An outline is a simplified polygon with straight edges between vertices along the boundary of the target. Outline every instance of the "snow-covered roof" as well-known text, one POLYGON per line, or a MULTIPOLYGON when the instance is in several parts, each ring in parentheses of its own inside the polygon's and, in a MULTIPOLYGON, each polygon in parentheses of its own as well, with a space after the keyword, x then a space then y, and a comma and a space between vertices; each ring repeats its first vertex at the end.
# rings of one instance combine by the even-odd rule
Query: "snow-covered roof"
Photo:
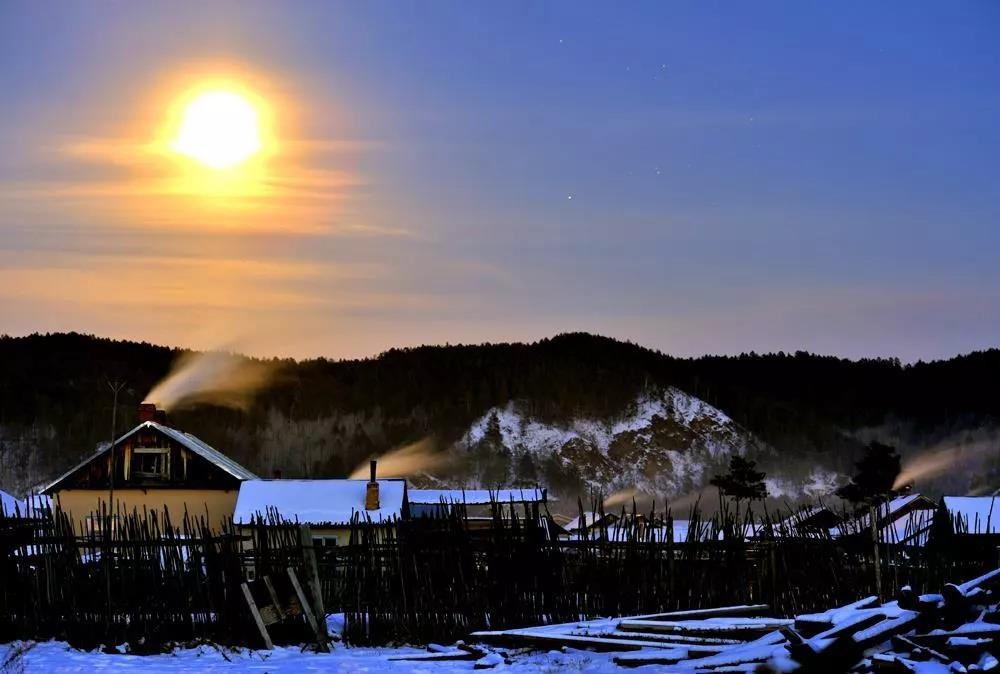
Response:
MULTIPOLYGON (((212 447, 192 434, 180 430, 154 421, 147 421, 140 424, 117 439, 113 445, 117 446, 140 431, 151 429, 158 431, 211 463, 222 470, 239 480, 257 479, 256 475, 232 459, 212 447)), ((101 449, 79 463, 44 488, 42 493, 49 493, 67 478, 84 466, 108 452, 110 446, 101 449)))
POLYGON ((45 516, 51 512, 52 500, 50 496, 39 494, 29 494, 24 501, 26 505, 28 515, 32 517, 45 516))
POLYGON ((410 489, 407 496, 409 504, 434 505, 444 503, 463 503, 469 505, 475 505, 488 504, 492 502, 503 503, 540 503, 546 500, 545 490, 537 489, 466 490, 410 489))
POLYGON ((252 479, 241 483, 233 520, 239 524, 250 524, 258 514, 266 515, 269 510, 274 511, 283 518, 313 525, 340 525, 349 523, 356 514, 363 521, 382 522, 401 517, 406 489, 404 479, 377 479, 379 487, 379 510, 365 510, 367 480, 333 479, 299 480, 291 479, 252 479))
POLYGON ((16 512, 23 515, 25 511, 25 504, 8 493, 0 490, 0 509, 5 514, 9 516, 14 514, 16 512))
POLYGON ((574 518, 564 526, 565 530, 571 533, 590 528, 604 520, 610 523, 617 520, 617 516, 613 513, 604 513, 603 519, 600 512, 586 511, 574 518))
POLYGON ((782 536, 791 536, 808 531, 817 531, 825 529, 823 520, 834 521, 839 521, 839 516, 826 506, 818 505, 807 505, 774 525, 772 529, 775 535, 782 536))
POLYGON ((955 532, 959 533, 1000 534, 1000 497, 994 496, 972 497, 947 497, 943 499, 944 507, 951 518, 957 518, 962 522, 955 532))
POLYGON ((927 509, 916 509, 905 515, 895 518, 880 528, 879 533, 881 541, 888 543, 898 543, 910 545, 923 545, 927 541, 934 518, 935 511, 927 509))
MULTIPOLYGON (((936 507, 934 503, 919 493, 912 493, 899 496, 876 506, 876 521, 880 527, 888 527, 895 521, 901 518, 905 520, 909 510, 934 510, 936 507)), ((867 511, 855 519, 851 526, 859 530, 866 530, 870 529, 869 515, 867 511)))

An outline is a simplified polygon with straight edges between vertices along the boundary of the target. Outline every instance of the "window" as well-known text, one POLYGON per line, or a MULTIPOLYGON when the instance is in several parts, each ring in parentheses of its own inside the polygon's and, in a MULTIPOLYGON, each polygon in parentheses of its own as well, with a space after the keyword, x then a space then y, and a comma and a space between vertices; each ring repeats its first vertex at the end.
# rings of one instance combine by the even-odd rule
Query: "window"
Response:
MULTIPOLYGON (((105 525, 108 521, 108 517, 94 514, 86 516, 86 528, 88 534, 99 537, 103 535, 105 525)), ((119 517, 115 515, 110 518, 111 529, 112 535, 117 534, 119 527, 119 517)))
POLYGON ((336 547, 338 538, 334 535, 313 536, 313 543, 314 547, 336 547))
POLYGON ((169 464, 170 452, 168 448, 151 448, 135 447, 133 451, 131 466, 131 474, 137 478, 149 478, 164 479, 170 476, 169 464))

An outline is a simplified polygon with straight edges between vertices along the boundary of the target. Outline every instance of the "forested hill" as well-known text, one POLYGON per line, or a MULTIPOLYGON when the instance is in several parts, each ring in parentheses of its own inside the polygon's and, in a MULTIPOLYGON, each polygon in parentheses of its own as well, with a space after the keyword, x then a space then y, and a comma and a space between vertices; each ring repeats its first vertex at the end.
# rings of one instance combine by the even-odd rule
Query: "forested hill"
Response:
MULTIPOLYGON (((739 451, 755 451, 781 459, 819 463, 840 471, 847 470, 862 442, 876 436, 911 451, 947 442, 993 443, 1000 420, 1000 349, 979 352, 943 361, 905 365, 893 359, 855 361, 803 353, 679 359, 633 344, 586 334, 565 334, 531 344, 456 345, 391 350, 373 359, 277 361, 277 376, 245 412, 206 406, 171 413, 171 422, 198 435, 262 474, 341 476, 368 457, 407 443, 430 439, 435 447, 490 460, 492 468, 484 473, 483 462, 450 472, 495 481, 552 481, 561 468, 533 456, 519 462, 525 447, 506 447, 497 433, 485 438, 470 431, 487 416, 516 408, 518 422, 563 429, 582 419, 612 421, 636 407, 636 401, 656 399, 667 389, 688 394, 726 413, 712 417, 741 437, 739 451)), ((110 378, 126 381, 128 388, 119 401, 119 429, 134 425, 137 405, 182 352, 144 343, 116 341, 71 333, 0 338, 0 486, 18 491, 48 479, 105 441, 110 433, 110 378)), ((672 427, 646 432, 643 452, 655 451, 658 443, 680 453, 693 418, 677 413, 672 427)), ((561 457, 575 456, 583 482, 588 482, 586 452, 578 440, 561 457)), ((612 448, 623 462, 634 458, 620 448, 621 442, 638 443, 631 434, 612 448)), ((664 471, 677 464, 675 460, 657 464, 664 471)), ((676 392, 666 404, 671 408, 679 399, 676 392)))

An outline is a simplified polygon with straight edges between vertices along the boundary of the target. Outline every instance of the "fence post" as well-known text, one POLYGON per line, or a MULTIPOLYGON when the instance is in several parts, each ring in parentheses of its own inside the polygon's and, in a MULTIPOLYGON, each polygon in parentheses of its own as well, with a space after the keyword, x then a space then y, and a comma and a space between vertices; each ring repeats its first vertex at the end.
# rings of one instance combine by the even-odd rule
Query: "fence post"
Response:
POLYGON ((306 581, 310 588, 313 598, 313 610, 320 627, 321 637, 324 642, 328 641, 328 635, 326 629, 326 615, 322 593, 322 587, 319 575, 311 531, 309 524, 303 524, 299 526, 300 542, 302 549, 306 581))

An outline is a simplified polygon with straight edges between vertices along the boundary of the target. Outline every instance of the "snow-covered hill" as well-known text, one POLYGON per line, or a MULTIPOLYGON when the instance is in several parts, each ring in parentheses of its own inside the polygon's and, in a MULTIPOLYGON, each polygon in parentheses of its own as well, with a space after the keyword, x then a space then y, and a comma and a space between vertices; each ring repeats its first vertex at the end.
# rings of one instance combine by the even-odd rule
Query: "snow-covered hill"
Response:
MULTIPOLYGON (((526 412, 524 404, 514 401, 501 408, 491 409, 472 425, 459 444, 459 448, 471 451, 487 446, 510 452, 515 472, 526 454, 537 464, 563 470, 571 478, 575 476, 585 485, 609 491, 636 487, 641 491, 665 496, 681 494, 701 487, 727 464, 733 454, 760 457, 768 453, 767 447, 716 407, 671 386, 660 392, 643 394, 616 417, 605 419, 575 418, 565 423, 545 422, 533 418, 526 412)), ((513 474, 514 480, 526 476, 513 474)))
POLYGON ((772 449, 718 408, 673 386, 656 392, 642 394, 619 414, 603 419, 579 417, 560 422, 539 420, 529 413, 527 404, 516 401, 487 411, 468 430, 456 447, 474 457, 472 479, 487 487, 500 481, 529 482, 535 479, 559 492, 572 492, 576 488, 603 492, 630 491, 672 499, 704 489, 713 475, 725 471, 733 454, 747 456, 767 470, 769 493, 783 499, 815 498, 831 493, 844 477, 816 465, 806 468, 783 465, 772 449), (482 468, 482 458, 496 454, 505 458, 506 474, 487 473, 482 468))

